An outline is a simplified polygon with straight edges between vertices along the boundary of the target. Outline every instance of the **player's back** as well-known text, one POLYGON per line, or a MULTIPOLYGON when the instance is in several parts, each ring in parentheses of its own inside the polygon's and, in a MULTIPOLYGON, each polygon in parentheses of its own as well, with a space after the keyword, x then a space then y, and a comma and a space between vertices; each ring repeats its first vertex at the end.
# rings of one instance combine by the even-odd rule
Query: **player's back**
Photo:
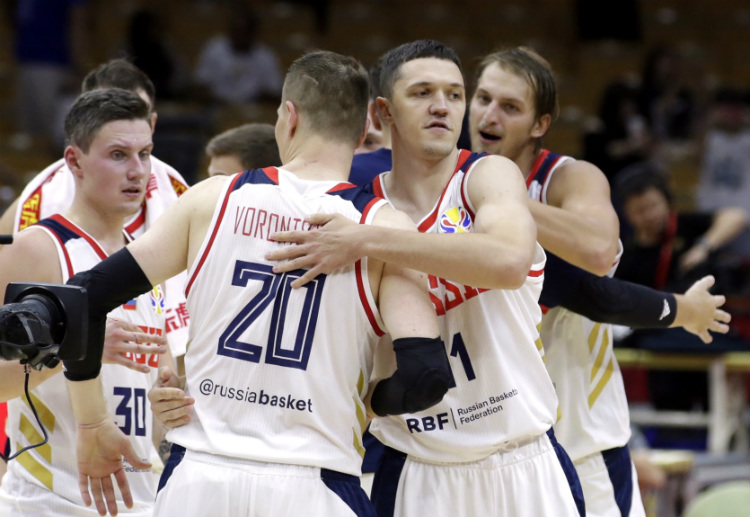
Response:
POLYGON ((269 168, 242 172, 226 182, 207 234, 188 275, 187 295, 191 321, 191 339, 185 362, 188 377, 186 391, 196 399, 194 420, 170 433, 169 440, 195 451, 250 460, 313 466, 359 476, 362 450, 360 437, 364 428, 364 398, 371 365, 372 348, 382 328, 369 285, 366 261, 317 278, 298 290, 289 285, 303 270, 276 275, 264 254, 282 245, 269 239, 276 230, 309 229, 304 216, 318 212, 339 213, 355 221, 369 224, 384 201, 346 183, 301 180, 284 169, 269 168))

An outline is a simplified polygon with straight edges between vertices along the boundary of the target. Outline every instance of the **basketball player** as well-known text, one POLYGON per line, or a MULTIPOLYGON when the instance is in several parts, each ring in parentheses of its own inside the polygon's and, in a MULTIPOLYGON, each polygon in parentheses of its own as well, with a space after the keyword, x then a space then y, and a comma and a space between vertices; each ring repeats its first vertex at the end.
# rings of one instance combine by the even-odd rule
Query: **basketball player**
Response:
POLYGON ((424 40, 409 43, 388 52, 381 60, 381 96, 377 104, 392 133, 393 168, 374 182, 373 190, 410 215, 423 233, 416 235, 370 227, 360 232, 336 215, 312 216, 337 236, 334 242, 313 241, 325 231, 275 233, 274 239, 302 243, 270 253, 269 258, 289 261, 276 266, 277 271, 307 267, 311 269, 292 285, 299 286, 319 273, 365 255, 429 272, 430 293, 441 324, 441 332, 451 358, 456 386, 437 405, 427 411, 372 420, 371 432, 390 448, 379 463, 372 494, 380 515, 502 515, 579 515, 570 488, 547 432, 556 420, 557 400, 544 364, 537 329, 542 314, 537 303, 543 276, 544 258, 528 208, 522 176, 513 162, 502 157, 477 155, 456 148, 465 108, 465 89, 459 61, 454 51, 437 42, 424 40))
MULTIPOLYGON (((453 379, 423 275, 368 259, 316 280, 302 291, 289 287, 304 271, 274 274, 264 254, 283 246, 269 238, 278 228, 309 228, 303 222, 305 214, 325 210, 358 222, 376 224, 415 229, 407 216, 390 208, 385 201, 346 183, 354 150, 364 138, 367 100, 367 73, 356 60, 328 52, 315 52, 298 59, 287 73, 275 131, 284 167, 249 171, 230 177, 216 176, 192 188, 149 231, 116 256, 71 282, 87 286, 90 309, 115 304, 184 268, 189 268, 188 302, 192 317, 191 345, 186 356, 187 394, 195 399, 195 416, 190 423, 170 432, 168 438, 177 445, 172 457, 185 456, 162 480, 154 514, 162 516, 221 515, 375 515, 360 486, 361 438, 365 423, 365 394, 369 394, 372 413, 381 416, 421 410, 439 401, 453 379), (387 327, 392 339, 397 371, 368 390, 374 344, 387 327), (201 488, 185 492, 184 486, 201 488)), ((122 484, 121 468, 117 463, 128 445, 103 415, 103 403, 91 393, 97 390, 98 353, 92 352, 84 362, 65 362, 79 428, 79 463, 84 497, 89 497, 88 480, 99 510, 110 500, 111 474, 122 484)), ((94 313, 94 325, 100 329, 101 314, 94 313)))
POLYGON ((212 176, 220 174, 229 175, 246 170, 271 166, 277 166, 281 165, 278 148, 275 138, 274 126, 270 124, 252 123, 236 127, 223 132, 213 137, 206 146, 206 153, 210 160, 208 168, 208 175, 212 176))
MULTIPOLYGON (((0 233, 15 233, 43 219, 65 211, 71 204, 75 190, 74 177, 64 159, 60 159, 39 173, 24 189, 19 197, 0 218, 0 233)), ((141 235, 187 188, 186 182, 174 168, 151 156, 151 175, 148 179, 146 195, 143 201, 126 220, 125 230, 135 237, 141 235)), ((124 59, 114 59, 93 69, 83 80, 82 92, 108 88, 122 88, 137 93, 149 106, 152 132, 158 117, 155 108, 155 90, 152 82, 143 72, 124 59)), ((168 337, 173 354, 178 357, 184 354, 187 338, 188 315, 186 310, 183 290, 185 281, 184 275, 165 282, 168 337)), ((130 332, 139 330, 124 323, 119 324, 112 322, 110 326, 112 332, 121 331, 130 332)))
MULTIPOLYGON (((134 93, 117 88, 84 93, 76 101, 66 119, 66 136, 69 144, 64 153, 66 163, 75 181, 75 194, 70 207, 62 214, 53 215, 20 232, 12 245, 5 248, 0 256, 0 286, 12 281, 64 282, 78 271, 86 270, 126 245, 130 237, 123 229, 124 222, 143 203, 150 174, 151 118, 148 105, 134 93)), ((62 367, 31 372, 30 385, 33 403, 49 436, 48 444, 23 453, 10 463, 0 491, 0 514, 10 517, 93 516, 96 512, 86 507, 79 492, 75 452, 75 422, 65 389, 62 367)), ((124 466, 134 501, 117 496, 117 503, 133 506, 128 515, 151 516, 156 489, 153 475, 145 462, 151 454, 153 433, 151 412, 145 395, 156 378, 160 357, 144 354, 151 346, 148 336, 137 345, 138 354, 130 359, 144 364, 147 374, 119 365, 105 365, 102 369, 104 390, 111 411, 108 416, 128 437, 136 451, 136 458, 124 466)), ((42 441, 42 432, 31 409, 23 396, 24 367, 17 363, 1 363, 2 400, 9 400, 8 428, 12 452, 42 441)), ((164 294, 159 286, 149 293, 133 299, 108 315, 133 325, 145 335, 163 336, 165 332, 164 294)))
POLYGON ((573 460, 583 488, 587 516, 623 516, 645 515, 627 445, 630 435, 628 407, 621 375, 613 352, 611 326, 590 320, 568 309, 596 319, 638 327, 683 326, 707 342, 712 339, 707 331, 726 332, 729 315, 718 309, 725 299, 707 293, 714 280, 708 277, 696 283, 685 295, 673 295, 606 278, 601 279, 572 266, 578 266, 592 273, 613 275, 620 255, 614 255, 618 235, 617 220, 610 202, 609 186, 604 174, 592 164, 550 152, 542 148, 541 139, 548 129, 556 112, 556 86, 549 64, 533 50, 520 47, 490 54, 480 64, 477 87, 470 104, 470 131, 474 150, 501 155, 513 160, 525 175, 531 201, 529 205, 539 230, 538 239, 548 253, 548 265, 541 300, 543 304, 566 306, 553 308, 544 316, 541 334, 547 356, 546 366, 554 382, 560 402, 561 418, 555 425, 555 433, 573 460))

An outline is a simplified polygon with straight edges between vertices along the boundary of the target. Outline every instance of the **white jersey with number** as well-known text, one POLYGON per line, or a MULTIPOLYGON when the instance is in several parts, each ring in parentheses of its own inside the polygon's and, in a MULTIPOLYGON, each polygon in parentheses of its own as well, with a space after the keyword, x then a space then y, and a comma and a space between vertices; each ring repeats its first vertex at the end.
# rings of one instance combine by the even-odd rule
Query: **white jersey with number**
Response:
POLYGON ((189 424, 169 432, 168 439, 190 450, 249 460, 324 468, 360 476, 365 412, 362 400, 367 390, 373 348, 383 331, 369 286, 366 260, 318 278, 299 289, 292 289, 290 283, 304 273, 304 269, 275 275, 265 254, 286 244, 272 242, 271 235, 278 230, 309 230, 304 216, 318 212, 337 213, 367 225, 385 201, 347 183, 302 180, 287 170, 270 168, 242 172, 228 181, 217 205, 209 230, 188 275, 187 296, 191 318, 191 339, 185 359, 187 378, 186 392, 195 399, 195 415, 189 424))
MULTIPOLYGON (((77 461, 75 452, 76 428, 63 374, 58 373, 31 391, 32 401, 49 436, 48 444, 23 453, 8 464, 8 475, 16 478, 11 485, 19 488, 26 482, 46 489, 65 499, 54 506, 64 509, 66 504, 83 507, 78 485, 77 461)), ((141 460, 149 460, 152 448, 152 413, 147 397, 148 391, 157 377, 159 355, 130 357, 153 368, 149 374, 140 373, 122 366, 109 364, 102 365, 101 376, 108 407, 115 422, 128 437, 141 460)), ((90 269, 108 255, 93 238, 65 217, 56 214, 23 231, 45 231, 55 243, 60 261, 63 282, 77 272, 90 269)), ((163 293, 159 287, 108 313, 110 317, 136 324, 146 333, 161 335, 165 328, 163 293)), ((12 453, 28 445, 42 441, 42 433, 24 396, 8 402, 8 429, 12 453)), ((156 490, 155 478, 151 471, 137 469, 126 463, 125 470, 135 504, 132 512, 138 514, 149 511, 154 502, 156 490)), ((121 512, 128 514, 118 490, 117 495, 121 512)), ((18 505, 33 507, 34 501, 19 501, 18 505)), ((11 499, 22 498, 23 490, 19 489, 20 494, 9 494, 11 499)), ((11 483, 3 484, 4 491, 11 483)), ((79 511, 71 508, 71 514, 79 511)))
MULTIPOLYGON (((608 324, 597 323, 561 307, 556 307, 548 311, 543 318, 541 334, 546 354, 546 366, 555 385, 560 403, 561 417, 554 427, 556 437, 574 461, 594 453, 625 445, 630 437, 629 413, 622 376, 613 349, 612 327, 608 324)), ((547 204, 546 194, 550 179, 559 166, 573 158, 556 154, 545 150, 535 162, 527 180, 530 198, 547 204)), ((622 252, 622 244, 608 276, 613 276, 622 252)))
MULTIPOLYGON (((75 191, 74 177, 63 158, 47 167, 33 178, 24 189, 19 199, 14 220, 14 233, 53 215, 66 212, 72 203, 75 191)), ((151 155, 151 175, 147 184, 145 198, 140 209, 125 225, 125 230, 134 237, 138 237, 146 231, 153 223, 188 187, 182 176, 172 167, 151 155)), ((181 273, 172 279, 167 280, 164 284, 166 295, 167 336, 173 355, 178 356, 184 354, 188 336, 188 317, 183 289, 185 282, 185 273, 181 273)))
MULTIPOLYGON (((455 383, 439 404, 419 413, 373 419, 370 431, 384 443, 413 457, 431 462, 462 462, 479 461, 502 449, 505 442, 524 440, 544 433, 551 428, 556 418, 557 398, 543 363, 543 353, 537 329, 542 317, 538 301, 542 286, 545 258, 542 248, 538 244, 535 261, 524 285, 515 290, 490 290, 461 285, 433 276, 429 277, 430 293, 439 318, 442 337, 449 355, 455 383)), ((473 166, 481 156, 462 150, 455 170, 434 210, 419 223, 419 230, 426 233, 456 233, 473 231, 474 209, 466 192, 467 182, 473 166)), ((376 377, 388 377, 395 367, 390 357, 382 359, 376 356, 376 377)), ((373 184, 374 193, 386 197, 382 175, 373 184)))

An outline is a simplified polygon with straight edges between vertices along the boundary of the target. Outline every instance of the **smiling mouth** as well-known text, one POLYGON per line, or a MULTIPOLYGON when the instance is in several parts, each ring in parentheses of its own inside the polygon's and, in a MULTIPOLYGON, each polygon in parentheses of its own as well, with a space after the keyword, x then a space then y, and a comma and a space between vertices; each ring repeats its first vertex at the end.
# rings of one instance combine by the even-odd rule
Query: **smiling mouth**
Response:
POLYGON ((487 133, 480 131, 479 133, 482 138, 489 141, 496 142, 501 140, 501 137, 487 133))

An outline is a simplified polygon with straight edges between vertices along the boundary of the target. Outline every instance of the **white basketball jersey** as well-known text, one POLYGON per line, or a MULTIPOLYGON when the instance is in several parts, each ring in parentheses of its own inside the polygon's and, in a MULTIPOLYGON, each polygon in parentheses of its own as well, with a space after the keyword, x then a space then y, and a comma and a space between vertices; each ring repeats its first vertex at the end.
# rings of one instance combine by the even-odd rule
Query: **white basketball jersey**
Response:
MULTIPOLYGON (((59 373, 31 390, 32 401, 49 436, 47 444, 24 453, 8 464, 9 474, 49 490, 78 505, 83 506, 78 485, 78 473, 75 449, 76 428, 63 374, 59 373)), ((115 422, 129 438, 140 458, 148 461, 152 448, 152 413, 146 394, 158 376, 158 356, 141 356, 133 359, 153 367, 149 374, 140 373, 119 365, 102 364, 101 376, 108 407, 115 422)), ((45 231, 56 244, 64 282, 76 272, 89 270, 108 255, 93 238, 69 220, 60 215, 55 215, 24 231, 45 231)), ((161 335, 165 329, 163 292, 158 288, 110 312, 108 316, 136 324, 146 333, 161 335)), ((8 428, 12 451, 42 441, 42 433, 24 396, 8 402, 8 428)), ((150 470, 139 470, 126 463, 125 470, 135 504, 133 511, 141 511, 152 506, 156 492, 155 478, 150 470)), ((117 495, 121 510, 127 513, 118 490, 117 495)))
MULTIPOLYGON (((33 178, 24 189, 19 199, 14 221, 14 233, 53 215, 66 212, 71 205, 75 191, 74 177, 63 158, 49 166, 33 178)), ((181 175, 172 167, 151 155, 151 174, 146 189, 146 195, 140 210, 125 224, 125 230, 134 237, 138 237, 146 231, 153 223, 188 187, 181 175)), ((186 279, 184 272, 164 282, 167 313, 167 335, 173 356, 183 355, 188 337, 188 317, 183 289, 186 279)))
MULTIPOLYGON (((557 400, 552 384, 544 367, 538 329, 542 314, 537 302, 542 287, 545 258, 542 248, 537 243, 537 253, 526 283, 517 290, 490 290, 461 285, 433 276, 429 277, 430 294, 437 311, 442 337, 449 355, 455 383, 439 404, 419 413, 373 419, 370 431, 385 444, 417 458, 433 462, 461 462, 478 461, 503 448, 504 442, 538 436, 551 428, 556 418, 557 400)), ((456 233, 473 231, 474 210, 466 191, 468 179, 474 164, 481 156, 462 151, 455 171, 433 211, 420 222, 419 230, 425 233, 456 233)), ((388 377, 395 367, 391 358, 377 353, 375 377, 388 377)), ((382 174, 372 185, 376 194, 386 196, 382 174)))
MULTIPOLYGON (((546 365, 555 386, 560 403, 561 417, 554 427, 556 437, 574 461, 594 453, 625 445, 630 437, 629 413, 622 376, 613 351, 612 325, 595 322, 561 307, 557 307, 548 311, 543 318, 541 334, 546 354, 546 365)), ((556 154, 545 150, 536 161, 527 180, 530 197, 546 204, 546 194, 550 179, 559 166, 573 158, 556 154)), ((622 244, 608 276, 613 276, 622 252, 622 244)))
POLYGON ((187 298, 191 317, 191 339, 185 359, 187 378, 186 392, 195 399, 195 415, 188 425, 170 431, 168 439, 191 450, 244 459, 324 468, 360 476, 365 411, 362 399, 366 393, 372 359, 372 348, 384 331, 369 287, 366 260, 318 278, 299 289, 292 289, 289 284, 304 273, 304 269, 276 275, 264 254, 287 244, 272 242, 271 235, 278 230, 309 230, 304 216, 320 212, 339 214, 366 225, 386 202, 348 183, 302 180, 287 170, 270 168, 242 172, 228 180, 201 248, 188 273, 187 298))

